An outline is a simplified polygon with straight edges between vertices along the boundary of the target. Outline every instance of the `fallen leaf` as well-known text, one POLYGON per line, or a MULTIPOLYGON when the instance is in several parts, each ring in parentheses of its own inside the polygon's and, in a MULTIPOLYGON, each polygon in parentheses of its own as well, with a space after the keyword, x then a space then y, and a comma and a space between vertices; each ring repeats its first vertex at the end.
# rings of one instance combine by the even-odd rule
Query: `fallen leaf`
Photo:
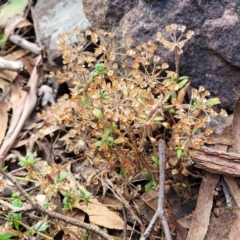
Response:
POLYGON ((15 79, 18 74, 16 71, 5 70, 1 70, 0 73, 0 78, 2 78, 11 82, 13 82, 14 78, 15 79))
MULTIPOLYGON (((79 202, 79 200, 75 200, 74 204, 75 208, 77 208, 88 214, 90 222, 99 226, 106 227, 104 228, 123 230, 124 228, 124 222, 120 216, 116 213, 110 210, 104 205, 96 199, 92 197, 91 198, 87 205, 85 202, 79 202)), ((67 178, 69 180, 68 181, 60 191, 63 195, 66 190, 70 191, 69 190, 71 189, 74 193, 75 195, 79 195, 80 196, 79 192, 80 188, 86 195, 90 195, 90 192, 89 192, 82 186, 77 182, 74 176, 70 174, 67 178)), ((65 170, 62 170, 60 175, 64 174, 65 170)))
POLYGON ((0 16, 0 27, 4 28, 6 26, 8 19, 17 15, 23 16, 24 15, 24 11, 26 7, 28 4, 28 0, 20 0, 22 1, 16 0, 12 0, 7 4, 0 8, 1 15, 0 16))
POLYGON ((0 125, 0 130, 1 128, 0 135, 0 146, 4 138, 6 132, 8 121, 8 104, 2 100, 0 102, 0 120, 1 118, 0 125))
POLYGON ((29 53, 29 51, 25 49, 19 49, 15 51, 8 54, 4 56, 4 59, 9 60, 17 60, 23 57, 27 54, 29 53))
POLYGON ((191 82, 190 81, 181 89, 179 90, 181 91, 179 91, 177 99, 179 104, 182 104, 184 100, 184 98, 189 87, 191 82))
POLYGON ((9 82, 4 79, 0 77, 0 89, 4 89, 5 86, 11 84, 9 82))
POLYGON ((116 229, 120 230, 124 229, 124 222, 121 217, 114 212, 109 210, 106 206, 102 204, 96 199, 91 199, 88 205, 84 202, 78 203, 80 202, 75 202, 74 205, 77 208, 83 211, 88 214, 90 222, 103 227, 111 229, 116 229))
POLYGON ((202 240, 204 239, 207 232, 213 203, 213 195, 212 193, 216 185, 219 180, 220 175, 218 174, 214 174, 206 172, 205 171, 204 176, 204 177, 201 184, 198 196, 198 199, 196 208, 193 214, 192 220, 191 222, 189 231, 187 236, 187 240, 202 240))
POLYGON ((10 103, 13 110, 14 112, 16 108, 17 107, 19 102, 21 98, 21 89, 20 87, 18 77, 15 82, 14 80, 14 84, 11 85, 11 90, 10 103))
POLYGON ((8 19, 7 24, 4 30, 5 40, 5 42, 12 33, 13 33, 16 28, 20 28, 18 29, 25 27, 33 25, 26 19, 25 18, 18 15, 16 16, 15 16, 9 20, 8 19))

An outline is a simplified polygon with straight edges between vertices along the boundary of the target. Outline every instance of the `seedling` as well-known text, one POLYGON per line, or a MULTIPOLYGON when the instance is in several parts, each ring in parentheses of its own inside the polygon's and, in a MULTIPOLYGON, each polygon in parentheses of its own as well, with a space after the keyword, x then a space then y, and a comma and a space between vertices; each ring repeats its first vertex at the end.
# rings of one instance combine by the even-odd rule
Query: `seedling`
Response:
MULTIPOLYGON (((14 226, 17 231, 19 231, 19 221, 21 221, 22 214, 20 213, 9 213, 6 218, 7 221, 13 223, 14 226)), ((12 206, 17 207, 22 207, 22 202, 19 195, 14 193, 11 197, 12 201, 11 202, 12 206)))
POLYGON ((88 204, 91 198, 91 194, 87 195, 86 194, 82 189, 78 190, 80 191, 80 194, 87 206, 88 206, 88 204))
POLYGON ((34 164, 40 160, 42 159, 40 158, 36 158, 31 155, 29 155, 27 154, 23 160, 22 158, 21 162, 20 160, 18 164, 23 167, 27 167, 25 168, 30 169, 32 170, 34 166, 34 164))
POLYGON ((157 185, 157 183, 155 182, 150 174, 146 172, 143 172, 143 175, 146 179, 147 181, 148 179, 149 183, 145 185, 145 192, 147 192, 151 190, 153 188, 151 187, 156 187, 157 185))
POLYGON ((65 211, 74 209, 73 208, 72 200, 73 196, 73 193, 70 189, 70 191, 66 191, 64 194, 63 203, 63 210, 65 211))

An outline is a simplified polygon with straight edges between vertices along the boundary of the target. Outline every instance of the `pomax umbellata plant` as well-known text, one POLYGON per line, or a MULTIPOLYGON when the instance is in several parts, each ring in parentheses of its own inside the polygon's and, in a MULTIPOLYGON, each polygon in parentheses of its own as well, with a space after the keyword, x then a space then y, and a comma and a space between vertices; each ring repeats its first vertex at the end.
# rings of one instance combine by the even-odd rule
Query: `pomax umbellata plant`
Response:
POLYGON ((176 68, 175 72, 167 70, 169 66, 155 53, 157 49, 157 43, 152 40, 146 43, 140 44, 134 48, 130 48, 133 40, 129 37, 119 53, 112 45, 113 33, 108 33, 101 30, 98 34, 88 29, 83 34, 79 34, 79 29, 75 28, 73 32, 79 40, 78 44, 71 43, 71 34, 67 33, 59 37, 59 44, 63 59, 63 70, 50 73, 59 78, 60 83, 68 81, 72 83, 71 94, 60 98, 56 104, 41 114, 48 125, 64 125, 67 132, 61 139, 67 151, 79 154, 80 141, 84 140, 88 147, 84 154, 93 162, 95 168, 100 172, 104 169, 104 173, 101 177, 118 169, 122 176, 127 179, 141 172, 148 172, 150 175, 155 168, 152 159, 158 157, 156 144, 159 138, 164 138, 163 128, 171 130, 171 139, 168 144, 170 149, 176 152, 176 157, 180 160, 188 158, 188 147, 190 143, 195 147, 199 147, 203 142, 208 141, 207 137, 212 130, 204 125, 209 120, 209 116, 216 114, 211 107, 219 103, 218 98, 207 99, 209 92, 202 87, 198 89, 192 89, 190 104, 183 103, 183 97, 189 84, 189 78, 185 76, 179 77, 179 61, 185 44, 194 35, 193 31, 186 31, 186 27, 171 23, 166 29, 168 40, 161 33, 157 33, 157 41, 170 51, 174 51, 176 68), (89 52, 88 47, 92 44, 94 52, 89 52))

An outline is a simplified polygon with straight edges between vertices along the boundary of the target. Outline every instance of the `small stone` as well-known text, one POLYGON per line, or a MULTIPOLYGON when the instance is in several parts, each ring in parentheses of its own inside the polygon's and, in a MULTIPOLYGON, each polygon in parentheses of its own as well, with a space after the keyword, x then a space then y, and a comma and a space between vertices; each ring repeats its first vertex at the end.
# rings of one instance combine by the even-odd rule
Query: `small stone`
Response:
POLYGON ((7 187, 4 187, 2 192, 2 196, 5 197, 10 197, 11 196, 13 192, 11 191, 13 190, 7 187))

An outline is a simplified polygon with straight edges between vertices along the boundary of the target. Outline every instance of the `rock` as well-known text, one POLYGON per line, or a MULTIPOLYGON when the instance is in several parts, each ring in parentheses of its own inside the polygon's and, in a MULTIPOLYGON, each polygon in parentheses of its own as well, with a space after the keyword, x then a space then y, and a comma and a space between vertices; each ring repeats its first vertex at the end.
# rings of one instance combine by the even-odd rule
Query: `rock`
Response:
POLYGON ((85 16, 83 9, 82 0, 76 0, 70 1, 64 0, 60 1, 56 0, 41 0, 43 1, 38 1, 34 10, 33 16, 35 20, 38 34, 39 40, 44 47, 47 51, 48 55, 48 61, 51 63, 60 55, 56 52, 55 47, 58 42, 58 36, 65 33, 70 32, 77 26, 80 30, 84 30, 91 25, 85 16))
MULTIPOLYGON (((115 0, 109 1, 105 0, 99 1, 83 0, 84 11, 94 30, 101 28, 110 31, 115 32, 116 36, 114 46, 120 46, 129 35, 133 37, 134 43, 133 47, 141 43, 156 39, 156 32, 165 32, 165 26, 172 23, 183 24, 189 29, 195 32, 194 37, 185 45, 183 54, 180 61, 180 74, 189 76, 192 80, 192 85, 196 87, 203 85, 206 89, 210 90, 213 96, 220 97, 222 107, 233 111, 238 96, 233 90, 240 92, 240 38, 239 40, 240 30, 239 26, 240 20, 240 0, 184 0, 180 1, 174 0, 115 0)), ((157 53, 161 56, 163 60, 167 61, 174 70, 174 56, 162 47, 160 47, 157 53)))

